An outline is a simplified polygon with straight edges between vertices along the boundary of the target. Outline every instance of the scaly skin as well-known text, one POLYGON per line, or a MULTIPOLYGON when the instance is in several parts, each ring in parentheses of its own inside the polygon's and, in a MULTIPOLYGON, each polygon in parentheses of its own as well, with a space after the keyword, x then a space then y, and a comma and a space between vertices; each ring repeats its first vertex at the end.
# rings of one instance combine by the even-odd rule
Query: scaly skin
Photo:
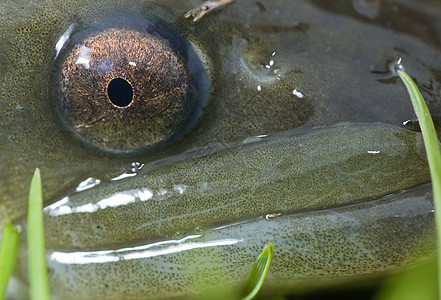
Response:
MULTIPOLYGON (((439 40, 441 4, 431 1, 409 3, 405 1, 381 2, 378 18, 373 20, 354 12, 350 1, 341 1, 340 5, 326 5, 318 1, 237 1, 220 11, 209 14, 196 23, 184 18, 185 13, 202 3, 198 1, 26 1, 20 2, 6 0, 0 4, 0 70, 0 133, 0 205, 16 221, 25 215, 28 186, 34 167, 42 170, 45 201, 50 205, 45 211, 48 255, 53 293, 63 298, 177 297, 186 297, 215 284, 236 287, 245 280, 251 264, 266 242, 274 242, 274 260, 266 285, 266 292, 317 288, 322 285, 390 271, 407 264, 409 259, 433 251, 433 216, 429 196, 429 176, 419 134, 397 127, 414 117, 406 91, 389 70, 389 63, 402 56, 406 68, 426 90, 425 96, 435 117, 439 116, 439 87, 441 60, 439 40), (55 44, 71 24, 75 24, 73 35, 96 25, 134 15, 160 19, 190 40, 203 58, 211 80, 209 102, 198 124, 180 140, 157 152, 130 156, 118 156, 85 146, 63 126, 57 111, 56 81, 60 58, 55 58, 55 44), (92 251, 96 258, 85 264, 65 264, 61 254, 74 251, 79 258, 92 251), (133 249, 134 256, 119 254, 120 262, 99 251, 120 249, 150 244, 148 251, 133 249), (73 192, 88 177, 101 180, 99 185, 85 192, 73 192), (111 195, 134 202, 124 205, 108 204, 111 195), (271 134, 260 141, 243 145, 242 140, 264 134, 271 134), (130 172, 132 161, 145 164, 140 171, 130 172), (270 220, 258 218, 271 213, 284 213, 270 220), (135 176, 119 180, 110 180, 124 173, 135 176), (404 22, 413 28, 422 28, 420 32, 406 31, 404 22), (430 238, 421 238, 427 231, 430 238)), ((16 276, 23 278, 26 272, 23 247, 16 276)))

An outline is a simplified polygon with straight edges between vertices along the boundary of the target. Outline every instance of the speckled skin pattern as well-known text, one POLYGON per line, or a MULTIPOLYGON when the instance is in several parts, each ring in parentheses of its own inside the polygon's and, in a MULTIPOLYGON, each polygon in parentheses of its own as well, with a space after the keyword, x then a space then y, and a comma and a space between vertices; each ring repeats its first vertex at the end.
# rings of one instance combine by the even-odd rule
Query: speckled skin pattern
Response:
MULTIPOLYGON (((28 186, 34 167, 40 167, 43 176, 48 257, 52 292, 59 299, 190 298, 209 288, 239 288, 246 279, 252 263, 265 244, 271 241, 275 246, 274 258, 263 292, 268 294, 309 289, 366 277, 371 278, 407 265, 413 259, 434 251, 433 218, 428 171, 420 134, 405 128, 404 123, 415 118, 405 89, 391 70, 391 64, 401 57, 407 70, 417 81, 437 122, 440 116, 441 42, 441 4, 437 1, 379 1, 377 16, 373 18, 355 10, 351 1, 262 1, 240 0, 193 23, 182 16, 201 1, 13 1, 5 0, 0 3, 0 154, 0 208, 26 229, 26 224, 19 219, 25 215, 28 186), (75 36, 92 28, 131 17, 159 19, 189 40, 198 52, 211 80, 209 101, 197 124, 181 139, 156 152, 129 156, 113 155, 86 145, 64 126, 57 108, 57 78, 63 56, 75 47, 75 36), (72 23, 75 28, 56 59, 55 44, 72 23), (81 192, 88 177, 89 189, 81 192)), ((23 233, 16 277, 26 281, 25 238, 23 233)))

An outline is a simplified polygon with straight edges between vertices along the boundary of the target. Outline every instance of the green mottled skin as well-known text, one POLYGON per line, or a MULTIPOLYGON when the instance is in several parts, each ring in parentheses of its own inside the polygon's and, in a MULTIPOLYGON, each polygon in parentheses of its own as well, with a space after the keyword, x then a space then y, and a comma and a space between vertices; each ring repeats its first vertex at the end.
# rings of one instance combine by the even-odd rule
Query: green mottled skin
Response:
POLYGON ((226 224, 248 217, 258 217, 266 213, 289 212, 322 208, 324 204, 334 206, 370 199, 428 181, 427 167, 422 148, 420 135, 384 125, 352 125, 317 130, 312 133, 283 137, 274 137, 270 140, 239 146, 204 157, 186 160, 147 174, 141 174, 132 179, 99 186, 71 197, 68 205, 74 212, 70 214, 59 214, 60 208, 48 208, 47 224, 48 245, 55 248, 81 248, 108 247, 113 244, 150 237, 155 238, 170 236, 177 232, 192 234, 197 227, 206 228, 216 224, 226 224), (92 203, 102 207, 105 199, 125 194, 134 196, 136 200, 123 207, 109 207, 92 212, 81 212, 81 208, 92 203), (137 190, 152 193, 151 197, 136 195, 137 190), (369 149, 374 149, 381 154, 368 154, 369 149), (129 218, 121 218, 122 212, 130 214, 129 218), (338 139, 340 146, 332 145, 338 139), (241 178, 233 182, 229 178, 241 178), (260 162, 265 157, 265 164, 260 162), (332 157, 333 164, 328 164, 332 157), (354 200, 354 193, 359 197, 354 200))
MULTIPOLYGON (((383 0, 379 20, 371 20, 352 11, 350 1, 340 1, 337 6, 318 1, 255 1, 241 0, 194 23, 183 18, 184 13, 198 5, 199 1, 7 1, 0 2, 0 154, 0 206, 16 220, 26 213, 27 188, 34 168, 41 168, 47 205, 54 202, 72 210, 86 206, 94 212, 57 214, 53 206, 46 209, 46 234, 52 291, 62 299, 141 297, 187 297, 211 286, 237 286, 245 280, 255 258, 267 241, 275 244, 275 255, 265 287, 265 292, 313 289, 328 284, 366 276, 371 277, 407 265, 408 259, 434 251, 433 238, 421 238, 434 230, 428 173, 420 134, 397 127, 414 116, 405 88, 389 73, 388 64, 402 56, 406 68, 424 89, 431 110, 436 118, 441 114, 439 85, 441 66, 440 24, 441 6, 439 2, 393 1, 399 10, 391 10, 392 5, 383 0), (199 123, 182 139, 157 152, 129 157, 120 157, 84 146, 63 127, 56 106, 55 80, 59 61, 55 56, 55 43, 72 22, 76 24, 74 34, 104 21, 132 15, 159 18, 187 37, 204 57, 211 80, 211 92, 209 102, 199 123), (114 255, 97 251, 96 257, 123 257, 118 261, 94 264, 62 264, 59 253, 113 250, 153 243, 148 250, 121 250, 114 255), (119 192, 135 199, 131 204, 97 209, 100 203, 119 192), (109 180, 130 170, 132 161, 146 164, 138 175, 117 181, 109 180), (76 194, 75 187, 89 177, 101 179, 99 186, 76 194), (262 134, 273 134, 267 138, 243 145, 242 140, 262 134), (146 202, 132 196, 141 192, 153 194, 146 202), (406 32, 404 24, 421 28, 421 32, 406 32), (274 64, 269 71, 260 66, 273 59, 274 64), (284 213, 269 220, 259 217, 273 213, 284 213), (292 94, 295 88, 305 95, 301 99, 292 94), (278 69, 277 77, 269 72, 278 69)), ((26 269, 22 250, 16 277, 23 279, 26 269)))

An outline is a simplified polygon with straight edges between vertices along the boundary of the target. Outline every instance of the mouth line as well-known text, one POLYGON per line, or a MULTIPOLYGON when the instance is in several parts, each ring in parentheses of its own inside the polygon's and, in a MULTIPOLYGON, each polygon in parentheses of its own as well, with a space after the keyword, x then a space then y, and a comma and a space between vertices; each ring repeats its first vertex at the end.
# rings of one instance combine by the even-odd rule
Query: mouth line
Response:
POLYGON ((271 214, 282 215, 339 207, 377 198, 429 182, 429 175, 424 153, 419 145, 419 134, 395 126, 376 124, 352 124, 318 129, 300 134, 296 131, 249 139, 236 144, 227 150, 215 148, 191 151, 165 161, 166 167, 157 162, 143 166, 141 173, 129 178, 98 184, 92 188, 61 199, 45 208, 45 221, 48 249, 68 249, 109 248, 129 242, 145 240, 156 241, 195 234, 198 228, 206 229, 271 214))
MULTIPOLYGON (((325 218, 329 224, 325 226, 331 231, 335 228, 344 228, 348 232, 360 230, 366 222, 374 224, 376 220, 383 221, 389 218, 399 220, 412 219, 425 213, 434 215, 432 200, 427 197, 431 190, 431 183, 414 188, 361 203, 351 204, 336 207, 276 216, 269 219, 263 217, 253 218, 222 226, 214 227, 198 234, 191 234, 178 239, 170 238, 154 242, 141 241, 129 243, 123 246, 103 249, 84 249, 80 251, 74 250, 51 249, 48 254, 49 261, 53 264, 72 264, 76 265, 87 264, 98 264, 141 259, 153 259, 160 256, 174 255, 181 252, 190 251, 198 251, 194 249, 216 247, 234 247, 239 244, 248 242, 258 238, 250 232, 268 232, 270 228, 276 228, 275 224, 283 224, 302 219, 307 220, 325 218), (363 215, 375 216, 368 222, 363 215), (398 204, 405 208, 392 209, 391 207, 398 204), (375 215, 369 212, 375 210, 375 215), (382 211, 381 207, 387 208, 382 211), (413 210, 412 207, 419 207, 413 210)), ((277 233, 272 241, 277 247, 283 247, 277 240, 277 233)), ((302 242, 298 239, 297 243, 302 242)), ((294 228, 293 234, 296 234, 294 228)))

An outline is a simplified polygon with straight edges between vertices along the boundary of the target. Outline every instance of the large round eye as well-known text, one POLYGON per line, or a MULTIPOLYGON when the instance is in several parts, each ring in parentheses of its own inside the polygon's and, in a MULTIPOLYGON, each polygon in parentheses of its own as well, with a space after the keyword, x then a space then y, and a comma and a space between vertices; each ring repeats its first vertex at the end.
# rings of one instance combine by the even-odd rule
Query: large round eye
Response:
POLYGON ((207 89, 208 77, 198 57, 189 42, 169 27, 157 21, 134 21, 114 26, 109 26, 84 34, 64 57, 61 62, 60 75, 57 79, 61 115, 70 129, 88 144, 111 152, 128 153, 157 149, 183 135, 195 124, 207 97, 207 89))

